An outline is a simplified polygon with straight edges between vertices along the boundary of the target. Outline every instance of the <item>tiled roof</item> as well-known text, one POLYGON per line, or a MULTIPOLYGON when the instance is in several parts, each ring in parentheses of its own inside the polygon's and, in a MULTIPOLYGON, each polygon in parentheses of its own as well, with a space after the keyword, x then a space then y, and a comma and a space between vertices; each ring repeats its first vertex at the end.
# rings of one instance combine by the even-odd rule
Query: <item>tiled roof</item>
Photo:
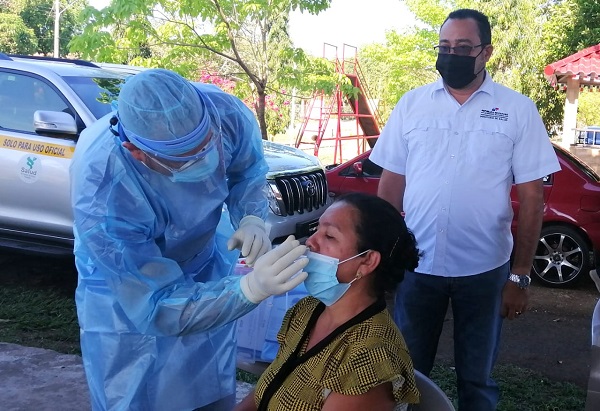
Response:
POLYGON ((596 86, 600 86, 600 44, 587 48, 556 62, 550 64, 545 67, 544 73, 549 82, 554 86, 558 86, 558 84, 565 84, 569 77, 574 76, 579 79, 581 85, 596 86))

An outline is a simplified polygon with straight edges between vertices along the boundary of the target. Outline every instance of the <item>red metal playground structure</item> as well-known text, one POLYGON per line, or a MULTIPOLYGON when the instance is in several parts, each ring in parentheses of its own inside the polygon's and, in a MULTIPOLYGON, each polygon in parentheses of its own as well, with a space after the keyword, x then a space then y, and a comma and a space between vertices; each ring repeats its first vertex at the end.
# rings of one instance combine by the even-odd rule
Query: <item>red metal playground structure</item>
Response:
POLYGON ((320 91, 316 92, 306 105, 301 125, 296 138, 295 147, 302 149, 309 149, 314 146, 314 156, 319 156, 320 148, 333 150, 333 163, 339 164, 365 151, 374 145, 380 133, 381 119, 372 100, 357 58, 357 48, 343 44, 341 59, 337 53, 337 47, 326 43, 324 47, 323 57, 329 59, 334 63, 336 72, 345 75, 359 92, 356 98, 351 95, 345 95, 338 84, 333 94, 327 95, 320 91), (331 119, 337 122, 333 128, 328 126, 331 119), (350 50, 351 57, 346 56, 350 50), (327 56, 334 53, 334 57, 327 56), (343 157, 343 150, 347 153, 343 157))

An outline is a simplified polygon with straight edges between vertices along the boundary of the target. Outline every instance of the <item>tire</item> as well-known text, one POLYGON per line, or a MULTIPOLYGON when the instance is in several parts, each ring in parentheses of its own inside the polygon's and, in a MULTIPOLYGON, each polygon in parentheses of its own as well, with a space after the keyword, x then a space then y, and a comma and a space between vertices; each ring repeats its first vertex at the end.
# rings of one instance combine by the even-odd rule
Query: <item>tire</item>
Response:
POLYGON ((551 287, 564 287, 576 284, 581 278, 586 276, 590 269, 590 250, 585 238, 574 229, 566 226, 557 226, 544 227, 541 232, 532 267, 532 274, 544 285, 551 287))

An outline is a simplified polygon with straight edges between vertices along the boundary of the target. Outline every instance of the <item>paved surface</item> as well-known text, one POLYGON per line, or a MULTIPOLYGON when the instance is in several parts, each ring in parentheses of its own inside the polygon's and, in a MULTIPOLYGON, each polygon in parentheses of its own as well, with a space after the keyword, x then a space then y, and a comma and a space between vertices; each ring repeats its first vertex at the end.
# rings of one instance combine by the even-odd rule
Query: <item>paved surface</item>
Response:
MULTIPOLYGON (((76 355, 68 355, 45 349, 26 347, 14 344, 0 343, 0 410, 5 411, 86 411, 90 410, 88 390, 80 357, 76 355)), ((251 389, 253 385, 238 381, 237 388, 237 401, 243 399, 251 389)))

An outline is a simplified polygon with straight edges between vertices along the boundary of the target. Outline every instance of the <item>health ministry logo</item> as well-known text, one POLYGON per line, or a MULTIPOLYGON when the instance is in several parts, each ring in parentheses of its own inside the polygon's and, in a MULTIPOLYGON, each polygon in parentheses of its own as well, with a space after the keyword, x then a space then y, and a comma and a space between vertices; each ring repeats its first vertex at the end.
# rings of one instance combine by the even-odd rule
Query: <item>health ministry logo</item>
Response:
POLYGON ((31 155, 26 155, 21 158, 19 165, 19 171, 21 180, 27 183, 33 183, 37 181, 39 177, 39 173, 41 168, 41 164, 38 157, 31 155))
POLYGON ((27 157, 27 165, 29 168, 29 170, 32 170, 36 160, 38 159, 36 157, 30 158, 32 157, 27 157))
POLYGON ((496 107, 494 107, 489 110, 483 109, 482 109, 480 113, 480 118, 485 118, 495 120, 504 121, 508 121, 509 118, 508 113, 504 113, 500 112, 500 108, 496 107))

